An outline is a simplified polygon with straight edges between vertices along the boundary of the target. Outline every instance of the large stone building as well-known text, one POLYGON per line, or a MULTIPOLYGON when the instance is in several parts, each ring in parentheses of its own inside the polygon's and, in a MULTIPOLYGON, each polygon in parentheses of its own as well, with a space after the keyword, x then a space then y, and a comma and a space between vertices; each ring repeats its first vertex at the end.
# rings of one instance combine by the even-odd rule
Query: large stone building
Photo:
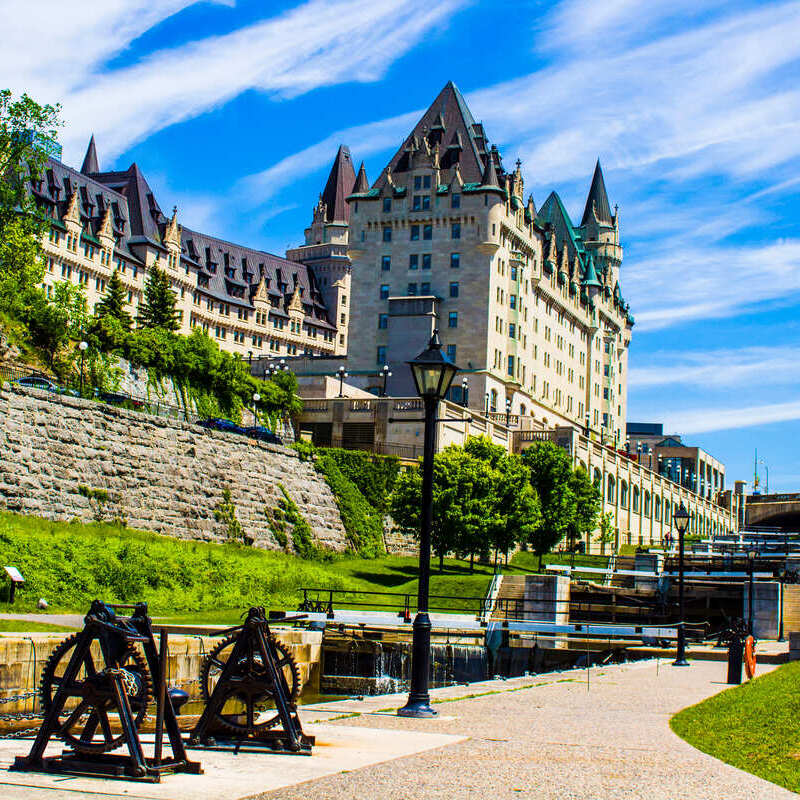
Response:
POLYGON ((320 285, 311 269, 305 265, 204 234, 180 225, 176 208, 169 217, 162 213, 154 194, 136 163, 120 172, 101 172, 93 136, 79 172, 50 157, 41 176, 31 181, 31 194, 50 219, 50 232, 43 244, 46 263, 44 287, 51 294, 56 283, 65 280, 84 287, 90 311, 97 305, 115 268, 128 291, 129 312, 135 317, 142 299, 148 271, 155 266, 165 270, 171 281, 181 319, 180 333, 188 334, 195 326, 204 329, 224 349, 246 357, 263 353, 278 356, 333 354, 341 346, 335 322, 329 315, 325 295, 327 284, 320 285))
MULTIPOLYGON (((555 191, 537 211, 532 196, 525 197, 520 161, 507 173, 497 148, 490 145, 482 124, 476 122, 454 83, 446 85, 369 190, 364 179, 350 196, 349 247, 352 269, 348 364, 351 380, 366 389, 377 389, 376 374, 385 363, 394 369, 388 393, 401 396, 413 394, 410 372, 400 366, 424 348, 434 328, 438 328, 445 349, 467 375, 469 406, 495 412, 510 411, 546 427, 567 424, 590 428, 613 442, 623 439, 626 414, 627 353, 634 321, 621 293, 619 275, 622 258, 618 213, 611 211, 598 161, 580 225, 574 225, 555 191)), ((451 397, 461 400, 457 384, 451 397)))

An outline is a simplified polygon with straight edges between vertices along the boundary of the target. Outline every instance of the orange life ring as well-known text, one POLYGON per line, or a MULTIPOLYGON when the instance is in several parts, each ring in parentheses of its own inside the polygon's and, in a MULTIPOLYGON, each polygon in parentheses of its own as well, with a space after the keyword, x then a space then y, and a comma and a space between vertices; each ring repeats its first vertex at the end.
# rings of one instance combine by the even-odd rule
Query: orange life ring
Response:
POLYGON ((748 635, 745 641, 744 652, 744 659, 745 671, 748 679, 752 679, 754 677, 756 666, 756 645, 753 635, 748 635))

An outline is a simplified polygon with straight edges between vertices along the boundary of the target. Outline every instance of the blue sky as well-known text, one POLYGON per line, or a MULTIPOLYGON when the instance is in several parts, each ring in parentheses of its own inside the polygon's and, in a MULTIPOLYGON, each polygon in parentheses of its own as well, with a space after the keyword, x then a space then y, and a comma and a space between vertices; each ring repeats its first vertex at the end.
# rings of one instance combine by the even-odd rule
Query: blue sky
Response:
POLYGON ((629 419, 660 422, 728 463, 728 477, 752 480, 754 447, 770 466, 770 491, 800 489, 800 395, 800 88, 800 3, 751 3, 722 0, 569 0, 558 2, 467 0, 314 0, 307 2, 108 0, 101 5, 42 0, 34 6, 0 0, 7 29, 0 63, 1 84, 63 106, 65 162, 79 165, 90 133, 95 132, 102 169, 124 168, 136 160, 167 210, 177 203, 182 223, 278 253, 299 242, 339 142, 347 143, 372 180, 446 81, 454 80, 509 165, 521 157, 526 184, 538 205, 556 187, 574 218, 580 214, 596 157, 602 162, 611 203, 619 203, 625 256, 621 285, 637 319, 631 351, 629 419))

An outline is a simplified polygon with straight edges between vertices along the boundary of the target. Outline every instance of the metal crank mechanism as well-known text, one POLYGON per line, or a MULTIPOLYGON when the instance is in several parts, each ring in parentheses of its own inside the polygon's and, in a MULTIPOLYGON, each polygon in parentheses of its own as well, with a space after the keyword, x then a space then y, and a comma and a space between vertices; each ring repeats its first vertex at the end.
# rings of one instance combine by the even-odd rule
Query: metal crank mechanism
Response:
POLYGON ((271 634, 263 606, 249 609, 243 625, 220 632, 224 637, 205 658, 200 670, 200 687, 206 707, 189 737, 189 747, 232 747, 237 751, 243 747, 292 754, 310 755, 315 738, 303 733, 296 706, 301 687, 300 671, 288 648, 271 634))
POLYGON ((167 635, 162 630, 159 651, 156 646, 146 604, 114 605, 95 600, 84 620, 84 629, 63 641, 52 653, 43 670, 39 692, 44 718, 29 755, 15 758, 13 770, 89 774, 158 782, 162 774, 178 772, 201 773, 200 763, 188 761, 173 708, 166 694, 167 635), (145 757, 138 730, 146 717, 148 704, 155 695, 157 714, 154 756, 145 757), (47 745, 55 735, 70 747, 59 756, 44 756, 47 745), (163 735, 165 727, 172 753, 172 757, 162 758, 163 735), (130 617, 117 616, 117 609, 133 609, 130 617), (127 747, 127 756, 110 752, 127 747))

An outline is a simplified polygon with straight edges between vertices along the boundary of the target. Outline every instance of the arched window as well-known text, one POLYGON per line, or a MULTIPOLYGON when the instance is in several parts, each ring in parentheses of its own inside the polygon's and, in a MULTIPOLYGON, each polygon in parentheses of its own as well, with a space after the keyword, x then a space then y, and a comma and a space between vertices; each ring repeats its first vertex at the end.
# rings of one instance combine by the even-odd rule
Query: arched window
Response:
POLYGON ((620 507, 627 509, 628 505, 628 486, 626 481, 622 480, 620 484, 620 507))
POLYGON ((639 511, 639 498, 640 492, 638 487, 634 485, 632 492, 632 509, 635 513, 639 511))
POLYGON ((643 513, 645 517, 650 517, 651 509, 651 496, 649 491, 645 489, 644 496, 644 502, 643 513))
POLYGON ((608 502, 613 503, 615 502, 615 483, 613 475, 608 475, 607 484, 607 498, 608 502))
POLYGON ((490 412, 497 412, 497 407, 498 393, 496 389, 492 389, 490 395, 490 412))
POLYGON ((602 477, 599 469, 595 468, 593 476, 593 484, 597 489, 602 489, 602 477))
POLYGON ((660 521, 661 515, 661 498, 657 494, 654 498, 654 516, 656 521, 660 521))
POLYGON ((665 499, 664 504, 664 521, 666 524, 670 524, 670 501, 667 499, 665 499))

